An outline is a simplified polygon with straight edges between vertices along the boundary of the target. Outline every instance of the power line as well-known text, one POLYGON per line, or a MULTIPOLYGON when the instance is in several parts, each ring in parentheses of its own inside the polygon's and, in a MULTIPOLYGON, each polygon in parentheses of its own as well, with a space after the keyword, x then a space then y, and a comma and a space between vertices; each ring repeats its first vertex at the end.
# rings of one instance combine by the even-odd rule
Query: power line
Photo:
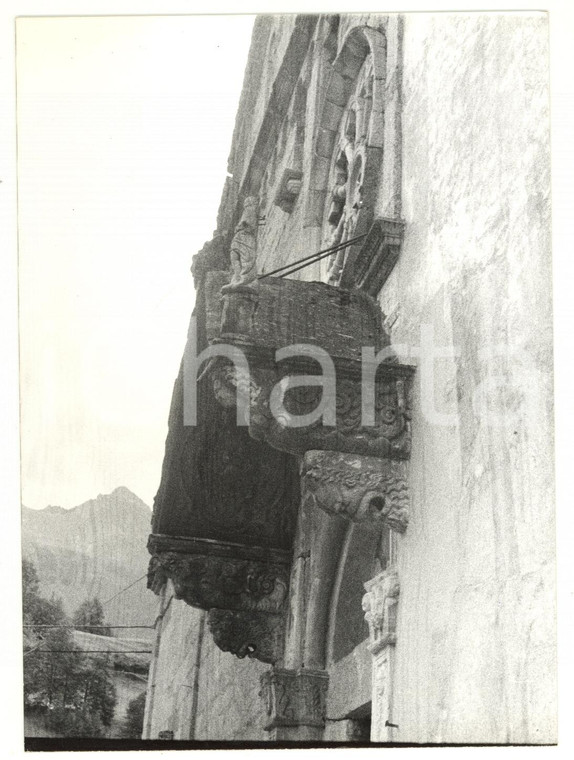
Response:
POLYGON ((101 603, 103 607, 103 605, 107 604, 124 592, 145 578, 147 578, 147 571, 146 573, 128 586, 123 589, 122 589, 112 597, 109 599, 101 603))

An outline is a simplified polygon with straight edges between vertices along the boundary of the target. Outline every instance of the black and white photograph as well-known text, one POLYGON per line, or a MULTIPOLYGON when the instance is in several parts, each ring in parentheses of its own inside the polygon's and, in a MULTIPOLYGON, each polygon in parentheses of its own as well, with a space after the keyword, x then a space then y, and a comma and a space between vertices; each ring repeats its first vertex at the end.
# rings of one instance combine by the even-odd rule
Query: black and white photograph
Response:
POLYGON ((19 503, 5 505, 19 526, 12 539, 22 626, 13 668, 24 751, 56 751, 448 747, 555 747, 559 739, 554 287, 560 265, 551 236, 563 203, 551 190, 560 163, 551 154, 551 106, 551 10, 398 10, 296 12, 166 13, 23 13, 13 17, 15 86, 19 503))

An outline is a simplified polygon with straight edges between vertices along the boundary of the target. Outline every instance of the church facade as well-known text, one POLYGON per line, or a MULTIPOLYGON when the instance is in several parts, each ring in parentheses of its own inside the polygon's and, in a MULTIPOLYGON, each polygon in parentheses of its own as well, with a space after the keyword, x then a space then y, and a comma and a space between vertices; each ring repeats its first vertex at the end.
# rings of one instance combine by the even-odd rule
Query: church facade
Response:
POLYGON ((540 744, 556 742, 555 562, 547 21, 544 14, 264 15, 256 19, 215 235, 192 260, 197 296, 179 377, 175 383, 161 483, 154 503, 148 586, 160 599, 156 644, 149 679, 143 738, 212 741, 540 744))

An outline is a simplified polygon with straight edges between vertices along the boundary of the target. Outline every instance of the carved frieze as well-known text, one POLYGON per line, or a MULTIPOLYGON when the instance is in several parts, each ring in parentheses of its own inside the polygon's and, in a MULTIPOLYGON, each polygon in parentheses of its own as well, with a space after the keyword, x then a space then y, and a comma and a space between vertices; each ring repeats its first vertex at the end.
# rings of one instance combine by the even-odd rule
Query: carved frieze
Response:
POLYGON ((303 500, 329 513, 340 515, 354 522, 369 522, 375 525, 383 523, 399 532, 405 532, 408 522, 408 503, 407 466, 405 462, 327 451, 306 451, 301 464, 302 492, 303 500))
POLYGON ((272 392, 284 377, 303 374, 298 367, 291 374, 287 370, 254 368, 247 373, 224 359, 213 361, 210 370, 215 396, 222 405, 231 408, 235 407, 238 397, 250 408, 249 431, 252 438, 266 442, 276 449, 298 455, 312 449, 354 453, 366 456, 405 459, 410 455, 411 440, 410 405, 405 387, 410 380, 409 374, 401 372, 400 365, 387 365, 380 370, 374 393, 373 425, 364 424, 362 418, 362 385, 360 380, 336 376, 334 406, 336 413, 336 425, 326 425, 321 417, 304 426, 297 425, 297 418, 314 413, 321 402, 328 405, 332 401, 329 387, 303 386, 288 389, 282 399, 282 406, 277 414, 272 405, 272 392))
POLYGON ((164 551, 153 556, 150 565, 150 575, 155 578, 159 573, 172 581, 176 597, 193 606, 208 610, 212 608, 276 613, 282 610, 288 589, 289 579, 289 567, 285 564, 210 555, 190 555, 177 552, 164 551))
POLYGON ((326 720, 326 698, 328 687, 328 675, 325 671, 301 669, 295 670, 274 668, 262 675, 260 680, 261 686, 261 696, 264 702, 267 716, 267 723, 264 729, 269 731, 278 727, 307 726, 323 728, 326 720))
POLYGON ((241 659, 245 657, 254 658, 269 664, 275 664, 283 655, 285 631, 285 620, 283 615, 253 611, 249 612, 215 609, 211 609, 208 614, 207 621, 215 643, 223 651, 230 652, 241 659))

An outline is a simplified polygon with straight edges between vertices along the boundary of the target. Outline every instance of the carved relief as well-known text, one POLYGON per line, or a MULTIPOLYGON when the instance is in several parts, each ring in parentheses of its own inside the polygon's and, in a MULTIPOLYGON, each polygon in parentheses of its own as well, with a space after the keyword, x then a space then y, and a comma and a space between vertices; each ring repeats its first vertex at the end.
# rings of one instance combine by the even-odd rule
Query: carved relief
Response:
POLYGON ((406 463, 397 461, 324 451, 307 451, 303 458, 301 468, 303 500, 329 513, 340 515, 355 522, 383 523, 400 532, 405 532, 408 522, 408 508, 409 502, 406 463))
POLYGON ((397 727, 392 717, 393 702, 394 660, 395 653, 397 610, 400 587, 397 571, 393 568, 381 573, 363 585, 367 592, 363 598, 363 607, 370 634, 370 649, 373 655, 372 672, 372 719, 371 740, 379 742, 392 741, 397 727))
POLYGON ((383 648, 396 643, 396 616, 400 586, 397 572, 394 568, 384 571, 371 580, 364 584, 366 591, 362 604, 370 635, 370 649, 375 654, 383 648))
POLYGON ((273 664, 279 660, 283 654, 285 630, 285 621, 282 615, 269 613, 232 611, 228 610, 211 609, 208 614, 207 621, 215 643, 221 650, 230 652, 241 659, 247 657, 257 659, 268 664, 273 664))
POLYGON ((152 557, 150 564, 150 578, 156 578, 159 574, 172 580, 176 597, 193 606, 208 610, 212 608, 276 613, 281 611, 286 597, 289 581, 289 569, 287 565, 259 561, 216 556, 188 555, 176 552, 164 551, 152 557))
POLYGON ((323 728, 326 720, 326 698, 328 687, 328 674, 324 671, 302 669, 294 670, 274 668, 261 676, 261 690, 260 694, 264 702, 268 721, 264 730, 270 730, 282 726, 311 726, 323 728))
POLYGON ((232 278, 230 284, 222 286, 221 292, 226 293, 241 290, 254 290, 257 284, 257 241, 258 219, 258 199, 253 196, 245 198, 242 216, 235 229, 230 249, 230 255, 232 271, 232 278))
MULTIPOLYGON (((365 232, 373 216, 374 191, 367 179, 368 165, 371 158, 368 148, 373 95, 373 80, 374 76, 372 57, 369 53, 359 72, 354 89, 348 101, 341 120, 332 161, 324 237, 325 245, 335 246, 365 232)), ((332 255, 329 261, 328 282, 337 286, 340 282, 347 252, 343 250, 332 255)))
POLYGON ((215 394, 219 402, 226 407, 233 407, 237 402, 238 395, 250 408, 249 432, 253 438, 266 442, 276 449, 299 455, 312 449, 361 454, 365 456, 405 459, 410 455, 411 438, 410 407, 405 390, 405 378, 397 378, 392 366, 389 371, 391 376, 376 383, 374 405, 374 425, 362 425, 362 385, 359 381, 337 376, 335 405, 336 409, 336 426, 325 426, 320 418, 304 427, 290 425, 289 418, 311 413, 317 408, 321 400, 323 389, 316 386, 303 386, 286 390, 282 404, 287 415, 273 415, 270 402, 273 389, 285 374, 276 369, 252 369, 248 376, 225 359, 215 361, 210 369, 215 394))

